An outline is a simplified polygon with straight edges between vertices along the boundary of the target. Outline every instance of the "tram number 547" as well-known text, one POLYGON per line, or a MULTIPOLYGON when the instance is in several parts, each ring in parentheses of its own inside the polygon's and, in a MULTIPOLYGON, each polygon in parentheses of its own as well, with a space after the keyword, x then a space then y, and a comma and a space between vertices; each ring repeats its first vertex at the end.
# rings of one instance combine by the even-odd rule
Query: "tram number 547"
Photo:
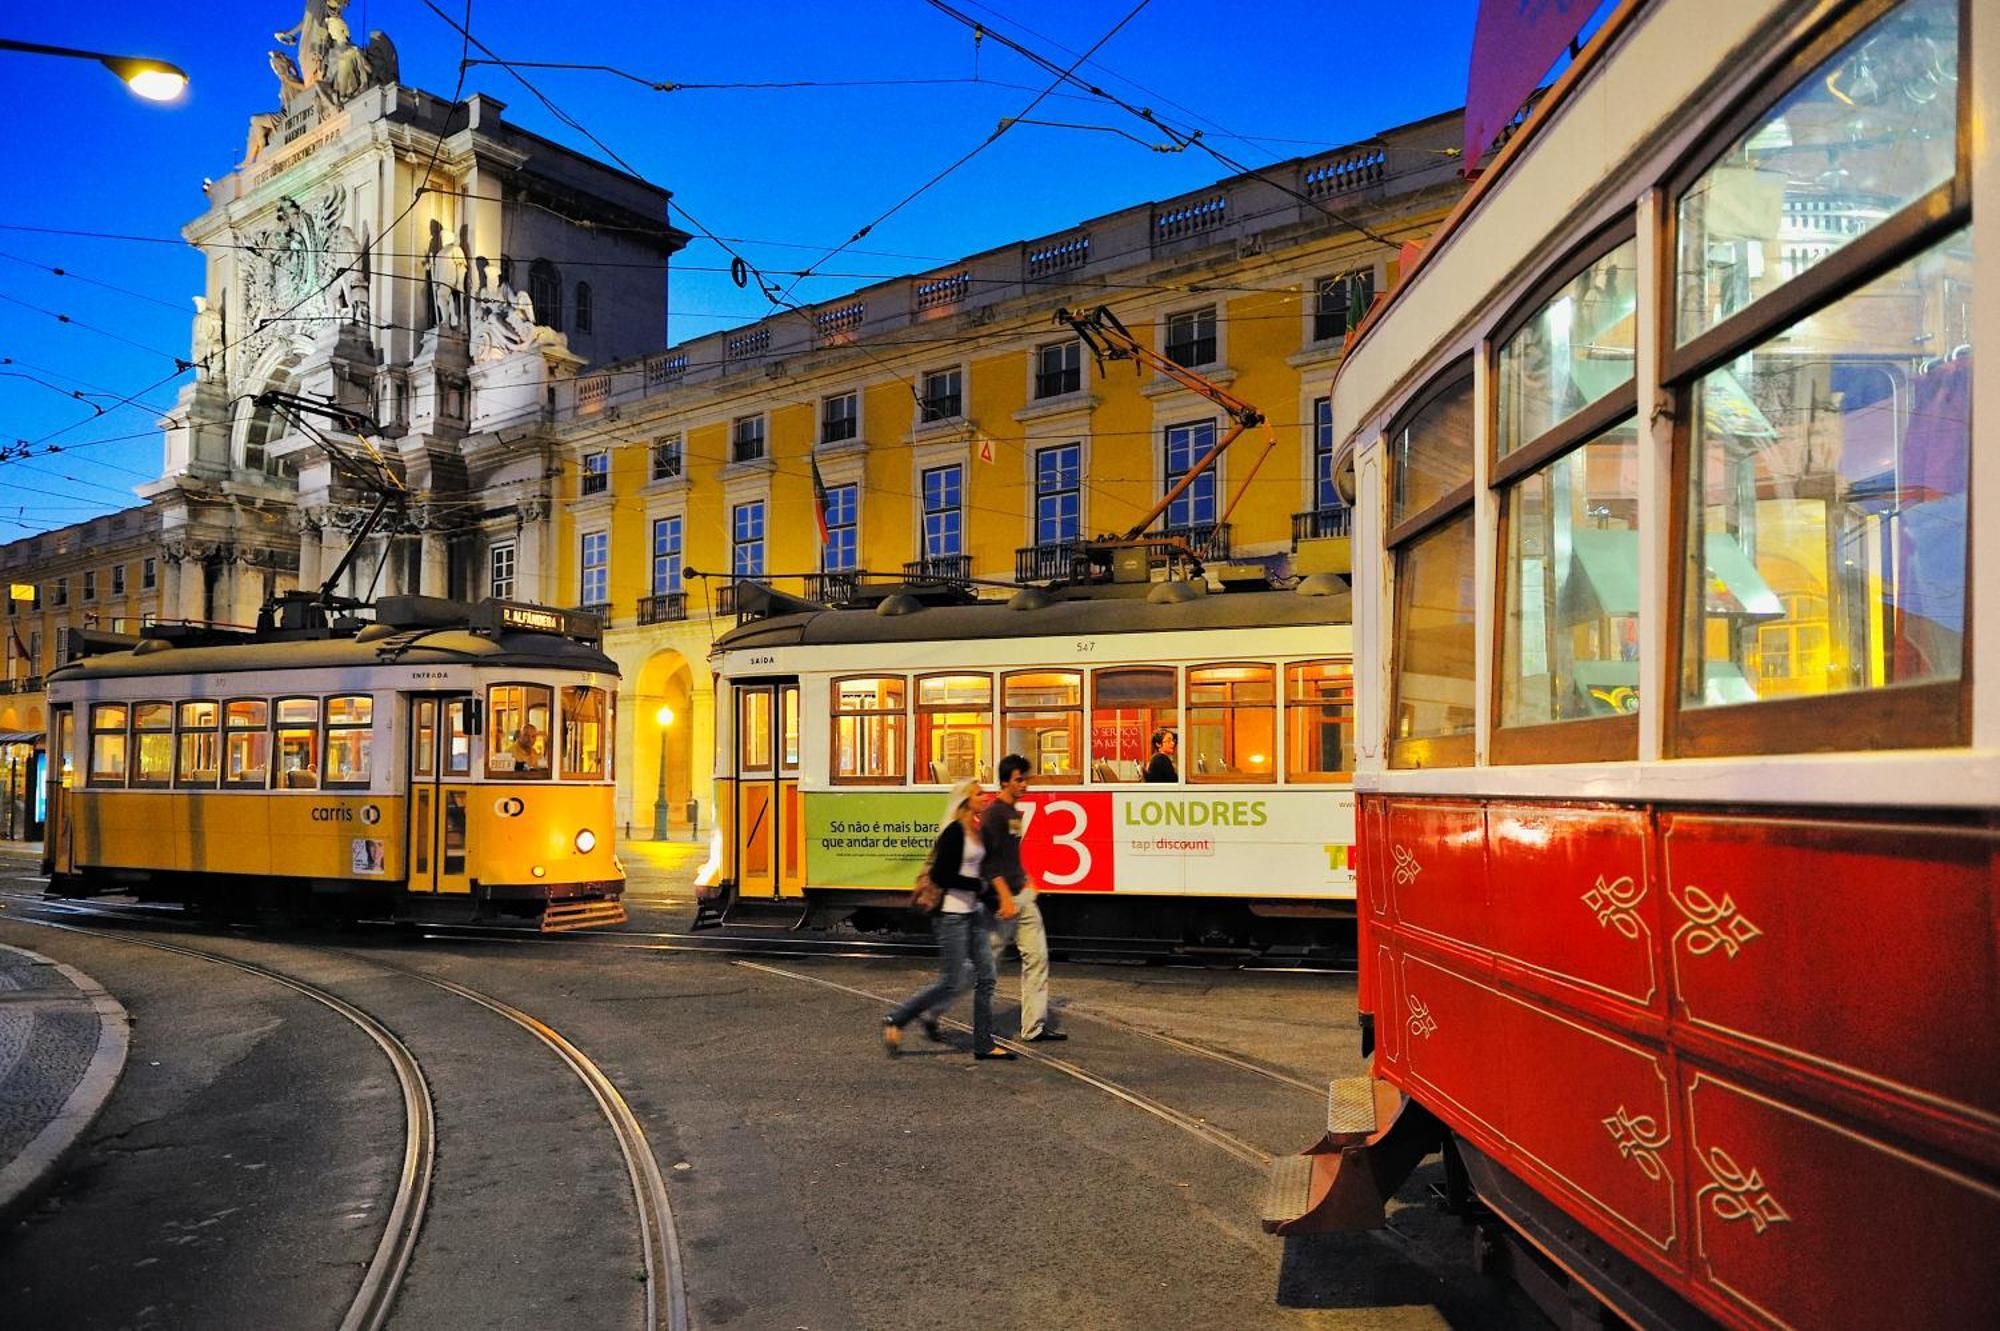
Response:
POLYGON ((1066 891, 1107 892, 1114 890, 1114 854, 1112 840, 1111 797, 1105 793, 1076 793, 1021 801, 1023 863, 1030 875, 1047 888, 1066 891))

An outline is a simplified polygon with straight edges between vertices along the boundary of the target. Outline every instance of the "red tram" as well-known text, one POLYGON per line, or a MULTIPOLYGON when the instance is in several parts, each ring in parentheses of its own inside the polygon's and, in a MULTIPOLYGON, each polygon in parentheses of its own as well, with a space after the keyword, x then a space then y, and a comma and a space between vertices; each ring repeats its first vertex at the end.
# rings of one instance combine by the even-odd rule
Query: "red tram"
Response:
POLYGON ((1502 1248, 1647 1327, 1971 1327, 2000 1323, 2000 642, 2000 381, 1977 373, 1977 344, 1999 338, 2000 234, 2000 11, 1956 0, 1834 4, 1771 0, 1660 0, 1618 7, 1363 329, 1334 384, 1334 415, 1348 427, 1356 501, 1356 725, 1362 1018, 1373 1081, 1335 1086, 1325 1139, 1275 1168, 1265 1226, 1283 1234, 1381 1223, 1383 1201, 1425 1153, 1445 1147, 1456 1194, 1504 1222, 1502 1248))

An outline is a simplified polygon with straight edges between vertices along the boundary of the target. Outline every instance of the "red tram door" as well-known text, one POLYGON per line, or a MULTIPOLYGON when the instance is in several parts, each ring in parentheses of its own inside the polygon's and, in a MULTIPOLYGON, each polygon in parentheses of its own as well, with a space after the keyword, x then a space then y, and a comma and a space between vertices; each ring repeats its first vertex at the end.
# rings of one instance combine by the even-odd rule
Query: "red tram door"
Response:
POLYGON ((408 814, 408 891, 437 894, 464 893, 470 890, 468 862, 468 814, 476 744, 472 728, 473 701, 470 695, 413 696, 410 700, 410 800, 408 814))
POLYGON ((737 686, 735 693, 735 804, 733 820, 737 899, 751 903, 803 896, 801 809, 798 782, 799 689, 796 681, 771 681, 737 686))

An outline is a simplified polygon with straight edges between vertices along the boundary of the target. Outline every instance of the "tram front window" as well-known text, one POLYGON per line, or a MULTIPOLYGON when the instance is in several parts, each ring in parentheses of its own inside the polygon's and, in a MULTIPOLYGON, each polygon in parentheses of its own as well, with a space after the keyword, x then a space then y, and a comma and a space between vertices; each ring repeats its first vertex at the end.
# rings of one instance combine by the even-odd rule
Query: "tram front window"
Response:
POLYGON ((1070 671, 1038 671, 1005 675, 1002 686, 1004 752, 1028 757, 1034 776, 1052 780, 1077 780, 1081 774, 1083 699, 1081 672, 1070 671))
POLYGON ((942 784, 970 779, 987 780, 991 777, 992 679, 985 675, 945 675, 918 678, 917 747, 920 763, 927 764, 919 773, 919 779, 942 784))
POLYGON ((319 787, 318 742, 319 699, 314 698, 279 699, 277 703, 277 784, 279 789, 315 789, 319 787))
POLYGON ((547 687, 531 685, 494 685, 488 691, 487 735, 488 751, 486 761, 488 776, 512 776, 516 778, 545 779, 549 774, 549 740, 551 693, 547 687))

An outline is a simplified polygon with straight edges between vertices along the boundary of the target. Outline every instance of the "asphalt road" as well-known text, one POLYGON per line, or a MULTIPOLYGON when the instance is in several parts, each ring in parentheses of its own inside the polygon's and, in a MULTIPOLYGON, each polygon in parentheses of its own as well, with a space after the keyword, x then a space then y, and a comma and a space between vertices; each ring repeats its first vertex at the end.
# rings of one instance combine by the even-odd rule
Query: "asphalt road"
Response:
MULTIPOLYGON (((478 1007, 398 972, 419 970, 483 990, 536 1015, 597 1061, 640 1116, 668 1185, 694 1326, 873 1331, 959 1326, 1056 1328, 1531 1327, 1544 1325, 1524 1300, 1472 1274, 1466 1230, 1430 1206, 1420 1172, 1380 1232, 1280 1242, 1257 1227, 1262 1156, 1294 1152, 1315 1137, 1327 1078, 1356 1071, 1352 980, 1338 976, 1058 965, 1055 994, 1072 1038, 1045 1060, 984 1064, 912 1032, 900 1059, 885 1058, 877 1035, 882 1010, 928 977, 926 958, 753 959, 612 943, 645 940, 419 941, 400 933, 203 932, 161 922, 125 930, 250 959, 333 990, 398 1031, 424 1065, 438 1113, 439 1148, 430 1209, 391 1322, 404 1327, 637 1326, 643 1322, 644 1277, 629 1186, 608 1128, 580 1085, 536 1040, 478 1007)), ((77 965, 115 992, 136 1017, 128 1071, 90 1142, 50 1201, 0 1242, 0 1300, 8 1327, 335 1327, 381 1229, 402 1151, 402 1109, 385 1059, 353 1026, 269 981, 112 939, 58 932, 25 921, 36 908, 1 898, 0 938, 77 965)), ((635 867, 640 927, 672 921, 686 887, 673 870, 635 867)), ((1012 1030, 1014 976, 1003 968, 1001 1029, 1012 1030)), ((0 862, 0 893, 32 887, 0 862)))

